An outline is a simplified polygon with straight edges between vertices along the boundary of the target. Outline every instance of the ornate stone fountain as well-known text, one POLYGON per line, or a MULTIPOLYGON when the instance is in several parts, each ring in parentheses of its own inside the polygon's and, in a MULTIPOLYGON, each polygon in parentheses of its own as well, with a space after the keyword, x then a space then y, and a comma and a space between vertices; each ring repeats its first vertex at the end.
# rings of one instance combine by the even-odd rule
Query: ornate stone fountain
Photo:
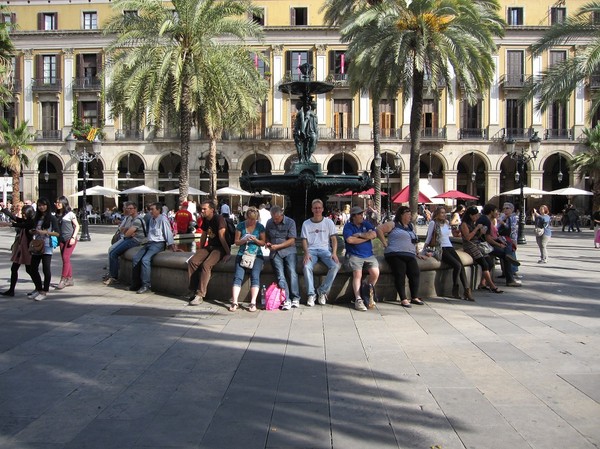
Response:
POLYGON ((298 156, 298 160, 292 163, 290 170, 282 175, 253 175, 245 174, 240 177, 240 184, 243 189, 252 192, 267 190, 271 192, 286 195, 288 199, 286 203, 286 214, 295 220, 299 233, 303 221, 311 216, 310 206, 314 199, 319 198, 325 204, 328 196, 350 190, 358 192, 367 189, 372 186, 372 180, 366 172, 360 175, 324 175, 320 164, 310 161, 318 142, 318 123, 315 111, 316 105, 313 99, 313 95, 327 93, 334 88, 333 84, 311 80, 313 65, 305 63, 299 67, 303 77, 300 81, 284 82, 279 85, 279 90, 284 93, 300 96, 296 104, 297 112, 293 130, 294 143, 298 156))

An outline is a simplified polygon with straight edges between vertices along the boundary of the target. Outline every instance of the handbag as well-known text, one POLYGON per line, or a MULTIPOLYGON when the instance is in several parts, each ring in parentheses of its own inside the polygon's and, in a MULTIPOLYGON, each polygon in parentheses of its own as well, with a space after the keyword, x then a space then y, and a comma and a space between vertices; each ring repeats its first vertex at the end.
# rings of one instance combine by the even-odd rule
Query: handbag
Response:
POLYGON ((239 264, 242 268, 251 269, 253 268, 256 257, 256 254, 251 254, 247 252, 245 252, 242 256, 242 257, 239 264))
POLYGON ((277 283, 272 283, 266 291, 265 296, 265 310, 277 310, 285 300, 286 298, 285 290, 280 288, 277 283))
POLYGON ((45 241, 42 239, 32 239, 29 245, 29 252, 34 255, 39 255, 43 253, 45 245, 45 241))
POLYGON ((477 244, 477 245, 482 254, 486 255, 492 252, 494 250, 493 249, 489 243, 485 242, 481 242, 477 244))
POLYGON ((544 235, 544 231, 545 231, 543 227, 535 227, 534 230, 536 236, 538 237, 542 237, 544 235))

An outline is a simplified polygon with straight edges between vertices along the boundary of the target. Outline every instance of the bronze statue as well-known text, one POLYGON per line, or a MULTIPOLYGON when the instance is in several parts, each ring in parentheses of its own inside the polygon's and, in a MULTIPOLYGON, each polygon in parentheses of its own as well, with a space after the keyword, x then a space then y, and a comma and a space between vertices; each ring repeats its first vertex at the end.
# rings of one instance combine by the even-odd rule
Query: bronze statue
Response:
POLYGON ((295 145, 300 163, 308 163, 316 148, 318 137, 318 120, 315 111, 316 107, 316 103, 308 103, 303 106, 299 100, 296 104, 297 111, 293 133, 295 145))

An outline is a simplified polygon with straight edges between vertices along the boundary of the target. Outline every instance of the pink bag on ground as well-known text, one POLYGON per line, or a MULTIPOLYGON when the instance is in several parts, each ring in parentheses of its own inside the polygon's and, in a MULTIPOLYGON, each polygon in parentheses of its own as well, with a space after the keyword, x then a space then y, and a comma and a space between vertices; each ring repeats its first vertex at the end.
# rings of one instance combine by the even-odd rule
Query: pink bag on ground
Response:
POLYGON ((285 290, 278 287, 277 283, 272 283, 267 289, 265 295, 265 310, 277 310, 285 300, 285 290))

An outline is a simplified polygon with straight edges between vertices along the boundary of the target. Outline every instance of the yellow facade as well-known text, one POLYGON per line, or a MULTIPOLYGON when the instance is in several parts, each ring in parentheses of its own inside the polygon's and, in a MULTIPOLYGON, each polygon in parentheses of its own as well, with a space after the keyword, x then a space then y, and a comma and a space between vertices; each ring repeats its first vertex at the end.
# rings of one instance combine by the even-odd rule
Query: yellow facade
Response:
MULTIPOLYGON (((530 102, 521 107, 517 104, 525 82, 545 70, 553 61, 573 57, 578 46, 570 45, 533 57, 527 49, 555 21, 584 5, 584 0, 559 1, 507 0, 502 2, 502 14, 509 24, 504 38, 498 41, 495 78, 490 91, 481 93, 481 104, 468 108, 462 100, 459 86, 454 86, 456 97, 451 99, 444 88, 439 98, 427 97, 423 118, 422 162, 432 174, 438 190, 461 188, 488 200, 512 185, 510 167, 501 145, 508 135, 525 144, 534 131, 544 139, 540 156, 529 168, 528 185, 547 189, 556 185, 546 173, 556 171, 557 157, 561 168, 577 150, 582 130, 599 120, 587 118, 592 83, 574 93, 566 106, 539 114, 530 102), (482 178, 471 182, 471 171, 482 178)), ((110 187, 123 186, 124 159, 134 157, 143 167, 142 180, 158 188, 166 183, 166 160, 179 152, 176 132, 166 124, 161 134, 152 136, 145 130, 133 129, 119 118, 111 119, 99 88, 85 84, 89 73, 101 72, 104 49, 111 39, 101 33, 103 23, 113 14, 111 2, 65 0, 34 3, 23 0, 0 1, 16 20, 12 37, 17 49, 15 75, 20 78, 20 89, 15 88, 14 113, 19 120, 26 120, 39 138, 35 142, 38 156, 25 172, 25 196, 31 199, 40 193, 40 166, 47 152, 56 171, 55 192, 73 193, 78 185, 77 171, 64 155, 63 140, 70 130, 75 110, 87 120, 101 124, 104 132, 102 183, 110 187), (55 55, 60 72, 60 85, 47 90, 27 80, 43 75, 36 66, 51 66, 51 61, 37 59, 55 55), (56 30, 40 30, 41 16, 56 14, 56 30), (51 134, 43 129, 57 115, 51 134)), ((344 49, 335 30, 324 27, 320 0, 293 1, 263 0, 254 3, 264 10, 265 40, 255 43, 256 51, 265 52, 268 64, 263 70, 272 87, 260 126, 252 135, 235 140, 225 137, 219 148, 228 164, 219 181, 237 186, 240 172, 256 169, 278 173, 284 171, 294 156, 291 134, 295 100, 278 92, 278 84, 297 74, 296 64, 307 58, 314 64, 317 79, 335 81, 335 91, 317 98, 320 131, 320 146, 314 156, 326 171, 360 172, 372 169, 372 101, 364 94, 350 94, 341 53, 344 49)), ((394 193, 407 183, 409 112, 399 96, 381 103, 382 150, 395 174, 387 177, 387 188, 394 193), (395 167, 390 161, 397 152, 401 158, 401 167, 395 167)), ((205 186, 201 168, 193 157, 191 186, 205 186)), ((192 150, 200 156, 206 151, 206 143, 196 130, 192 150)), ((576 175, 570 172, 566 184, 578 183, 576 175)))

